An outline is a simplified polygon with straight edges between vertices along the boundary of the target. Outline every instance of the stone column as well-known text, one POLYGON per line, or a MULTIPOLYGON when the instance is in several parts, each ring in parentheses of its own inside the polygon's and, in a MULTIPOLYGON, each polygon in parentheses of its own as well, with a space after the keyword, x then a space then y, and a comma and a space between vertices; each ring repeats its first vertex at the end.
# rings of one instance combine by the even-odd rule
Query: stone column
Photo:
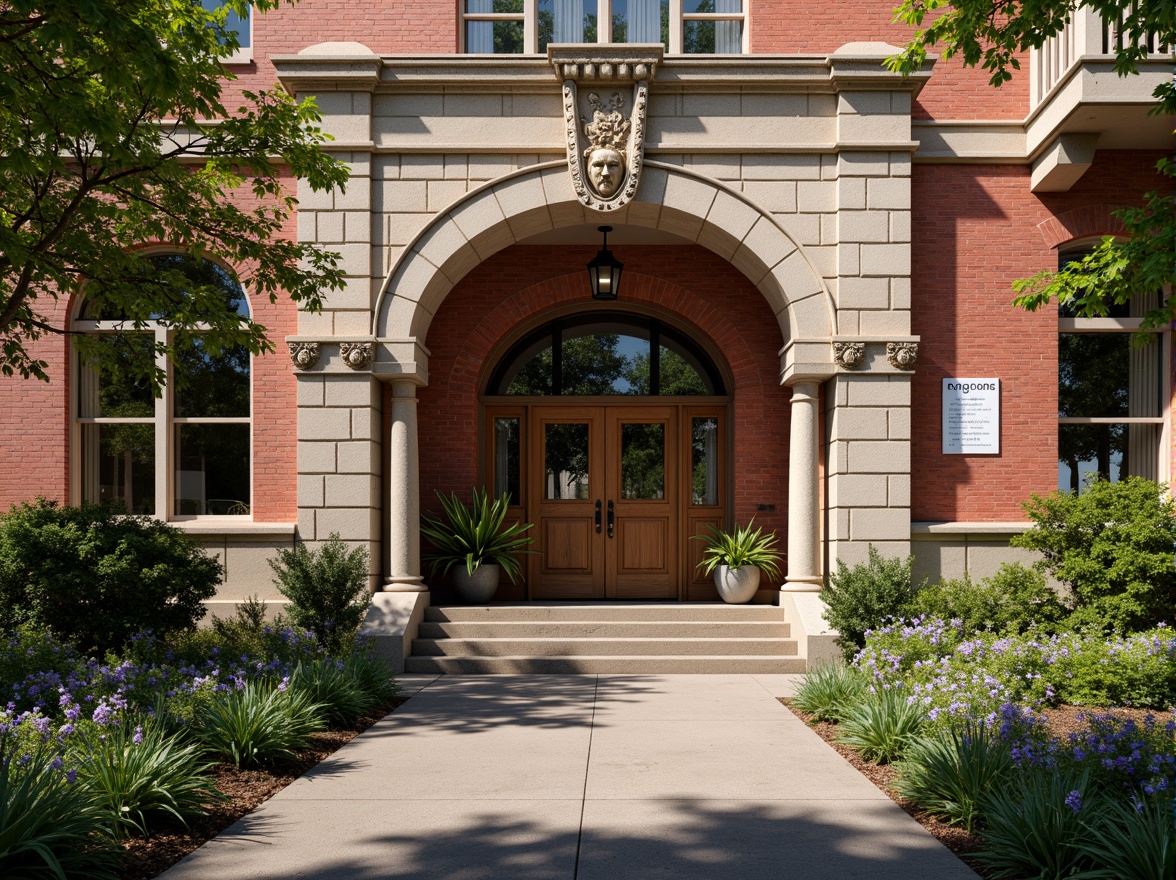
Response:
POLYGON ((821 587, 819 544, 819 525, 818 420, 819 386, 816 381, 800 381, 792 386, 789 475, 787 574, 782 591, 818 591, 821 587))
POLYGON ((418 442, 416 385, 408 381, 392 382, 392 421, 389 448, 390 479, 389 506, 390 525, 389 544, 390 571, 384 586, 384 591, 403 592, 423 592, 428 589, 423 583, 420 560, 418 442))

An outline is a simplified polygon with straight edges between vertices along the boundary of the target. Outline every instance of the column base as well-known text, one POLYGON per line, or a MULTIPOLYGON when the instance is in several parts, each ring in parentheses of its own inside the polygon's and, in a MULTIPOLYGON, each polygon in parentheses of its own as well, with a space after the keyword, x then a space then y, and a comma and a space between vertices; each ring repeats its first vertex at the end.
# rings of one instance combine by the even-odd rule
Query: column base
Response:
POLYGON ((822 589, 823 583, 823 579, 818 576, 788 576, 780 588, 781 592, 818 592, 822 589))
POLYGON ((382 592, 407 592, 411 593, 420 592, 428 592, 428 587, 425 585, 421 576, 405 575, 400 576, 391 576, 386 578, 382 588, 382 592))

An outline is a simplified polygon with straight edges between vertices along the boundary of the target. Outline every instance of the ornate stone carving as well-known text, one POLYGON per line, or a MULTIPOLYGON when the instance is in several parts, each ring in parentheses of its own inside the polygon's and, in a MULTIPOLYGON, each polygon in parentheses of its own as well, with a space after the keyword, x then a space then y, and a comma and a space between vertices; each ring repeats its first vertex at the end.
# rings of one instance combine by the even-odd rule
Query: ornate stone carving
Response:
POLYGON ((915 370, 918 348, 918 343, 887 343, 887 359, 892 366, 901 370, 915 370))
POLYGON ((320 344, 316 342, 289 342, 288 346, 291 359, 297 369, 302 370, 310 369, 318 362, 320 355, 320 344))
POLYGON ((353 370, 362 370, 370 367, 374 359, 374 350, 371 342, 342 342, 340 346, 341 357, 346 365, 353 370))
POLYGON ((860 342, 833 342, 834 361, 840 366, 847 369, 855 369, 863 364, 865 357, 865 344, 860 342))
POLYGON ((661 54, 646 47, 607 46, 600 57, 584 57, 585 47, 572 47, 549 51, 557 77, 561 79, 569 171, 575 191, 583 204, 601 212, 613 211, 624 206, 636 193, 643 160, 648 89, 661 54))

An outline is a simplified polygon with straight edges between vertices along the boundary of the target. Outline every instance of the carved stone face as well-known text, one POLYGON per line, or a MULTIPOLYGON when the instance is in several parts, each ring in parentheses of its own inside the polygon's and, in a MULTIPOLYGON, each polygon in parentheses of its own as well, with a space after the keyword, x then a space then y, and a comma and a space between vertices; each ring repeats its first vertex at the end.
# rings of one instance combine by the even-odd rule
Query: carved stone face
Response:
POLYGON ((597 193, 604 198, 608 198, 615 194, 620 187, 624 171, 624 163, 621 154, 615 150, 607 147, 603 147, 593 151, 588 157, 587 168, 588 177, 597 193))

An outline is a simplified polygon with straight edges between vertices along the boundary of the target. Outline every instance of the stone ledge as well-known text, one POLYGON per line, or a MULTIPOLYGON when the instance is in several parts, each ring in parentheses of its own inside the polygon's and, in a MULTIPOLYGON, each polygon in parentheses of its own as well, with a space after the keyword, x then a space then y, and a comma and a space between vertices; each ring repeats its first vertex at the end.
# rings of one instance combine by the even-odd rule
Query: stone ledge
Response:
POLYGON ((293 539, 296 531, 296 523, 262 523, 241 521, 235 522, 219 522, 211 520, 181 520, 168 523, 193 537, 222 537, 238 539, 263 539, 277 537, 293 539))
POLYGON ((1034 527, 1032 522, 965 522, 943 521, 920 521, 911 523, 911 534, 913 540, 925 540, 938 536, 965 535, 988 535, 999 537, 1020 534, 1034 527))

